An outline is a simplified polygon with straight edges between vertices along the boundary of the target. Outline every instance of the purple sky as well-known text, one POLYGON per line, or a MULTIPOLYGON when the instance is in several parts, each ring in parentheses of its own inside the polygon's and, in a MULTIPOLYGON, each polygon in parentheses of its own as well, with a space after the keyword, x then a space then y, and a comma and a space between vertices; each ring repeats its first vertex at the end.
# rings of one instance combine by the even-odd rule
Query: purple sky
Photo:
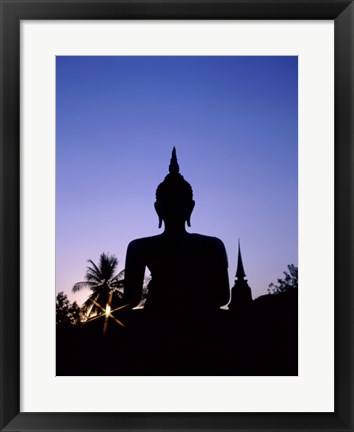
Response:
POLYGON ((298 255, 298 187, 298 130, 298 57, 56 57, 56 290, 67 293, 71 301, 84 302, 90 291, 84 290, 76 294, 70 293, 74 283, 84 279, 88 258, 97 262, 102 251, 115 254, 119 261, 118 271, 123 269, 127 245, 132 239, 159 234, 158 220, 153 207, 156 187, 167 174, 172 148, 176 146, 181 175, 192 185, 196 204, 189 231, 218 237, 223 240, 228 254, 230 286, 234 283, 237 259, 237 239, 240 238, 244 267, 254 298, 267 293, 269 283, 277 280, 291 262, 297 265, 298 255))

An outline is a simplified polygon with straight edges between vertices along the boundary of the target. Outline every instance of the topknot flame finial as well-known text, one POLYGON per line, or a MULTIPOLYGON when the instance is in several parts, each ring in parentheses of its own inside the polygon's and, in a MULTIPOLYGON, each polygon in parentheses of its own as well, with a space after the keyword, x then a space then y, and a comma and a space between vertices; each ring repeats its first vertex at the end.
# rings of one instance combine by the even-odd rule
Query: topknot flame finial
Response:
POLYGON ((173 146, 171 161, 170 159, 169 172, 171 174, 178 174, 179 172, 179 166, 177 160, 176 152, 176 148, 174 147, 173 146))
POLYGON ((169 166, 169 173, 166 175, 164 180, 158 186, 156 190, 156 201, 159 202, 171 203, 174 202, 189 202, 193 200, 193 193, 191 185, 189 184, 179 172, 179 166, 177 160, 176 149, 174 146, 173 148, 169 166))

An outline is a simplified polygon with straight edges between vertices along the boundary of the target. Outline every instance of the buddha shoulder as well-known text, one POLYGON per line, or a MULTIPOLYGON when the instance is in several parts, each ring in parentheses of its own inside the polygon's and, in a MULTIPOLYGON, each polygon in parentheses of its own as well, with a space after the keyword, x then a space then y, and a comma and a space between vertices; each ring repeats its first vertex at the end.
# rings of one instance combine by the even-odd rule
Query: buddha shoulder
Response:
POLYGON ((155 235, 157 236, 152 236, 148 237, 140 238, 133 240, 129 243, 128 248, 129 251, 134 251, 145 250, 145 249, 158 243, 161 236, 159 235, 155 235))
POLYGON ((200 244, 210 248, 224 248, 224 246, 223 242, 219 238, 215 237, 198 234, 191 234, 191 235, 196 243, 198 242, 200 244))

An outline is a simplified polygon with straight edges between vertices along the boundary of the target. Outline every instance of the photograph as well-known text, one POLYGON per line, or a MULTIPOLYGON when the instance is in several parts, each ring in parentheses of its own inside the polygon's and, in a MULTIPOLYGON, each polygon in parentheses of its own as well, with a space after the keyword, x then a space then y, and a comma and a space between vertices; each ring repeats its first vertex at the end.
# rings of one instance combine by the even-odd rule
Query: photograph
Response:
POLYGON ((55 177, 55 238, 56 376, 298 376, 298 247, 298 56, 61 56, 56 58, 55 177))

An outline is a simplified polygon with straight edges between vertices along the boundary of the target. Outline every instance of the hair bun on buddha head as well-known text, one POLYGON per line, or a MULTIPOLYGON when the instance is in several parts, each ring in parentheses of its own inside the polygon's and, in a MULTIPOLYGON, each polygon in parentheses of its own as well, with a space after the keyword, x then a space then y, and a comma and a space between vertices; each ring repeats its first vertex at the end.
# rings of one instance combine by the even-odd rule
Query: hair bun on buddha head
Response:
POLYGON ((158 185, 156 192, 156 201, 165 203, 186 202, 192 201, 193 197, 193 193, 191 185, 189 184, 179 172, 179 166, 177 160, 176 150, 173 146, 172 154, 169 167, 169 174, 165 178, 163 182, 158 185))

